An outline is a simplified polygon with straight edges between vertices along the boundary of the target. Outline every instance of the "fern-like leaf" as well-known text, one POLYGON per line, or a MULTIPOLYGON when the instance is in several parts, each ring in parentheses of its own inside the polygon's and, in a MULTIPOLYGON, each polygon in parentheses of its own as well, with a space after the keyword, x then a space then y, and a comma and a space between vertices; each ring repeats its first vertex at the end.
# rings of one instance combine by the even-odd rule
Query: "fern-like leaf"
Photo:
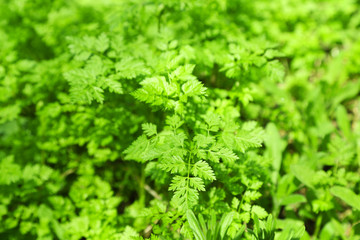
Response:
POLYGON ((195 163, 192 169, 192 172, 194 176, 198 176, 204 179, 212 181, 217 179, 216 178, 215 175, 212 169, 207 162, 201 160, 195 163))

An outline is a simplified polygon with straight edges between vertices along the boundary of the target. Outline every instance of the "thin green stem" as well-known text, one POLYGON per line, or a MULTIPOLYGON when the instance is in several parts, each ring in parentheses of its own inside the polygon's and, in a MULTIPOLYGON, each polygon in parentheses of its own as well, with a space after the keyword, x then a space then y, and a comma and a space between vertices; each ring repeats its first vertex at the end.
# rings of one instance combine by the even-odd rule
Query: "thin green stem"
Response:
POLYGON ((321 214, 320 214, 316 221, 316 225, 314 233, 313 237, 314 236, 316 239, 319 233, 322 221, 322 219, 323 215, 321 214))
MULTIPOLYGON (((243 203, 244 198, 242 197, 239 205, 237 209, 240 214, 241 207, 243 203)), ((246 187, 245 191, 245 193, 247 189, 246 187)))
MULTIPOLYGON (((187 189, 189 189, 190 175, 191 163, 191 159, 192 155, 190 152, 188 160, 188 165, 187 180, 187 189)), ((188 191, 186 191, 186 202, 188 198, 188 191)), ((188 201, 187 204, 188 206, 188 201)))
POLYGON ((144 207, 145 207, 145 169, 144 165, 141 165, 141 172, 139 188, 139 201, 141 206, 144 207))

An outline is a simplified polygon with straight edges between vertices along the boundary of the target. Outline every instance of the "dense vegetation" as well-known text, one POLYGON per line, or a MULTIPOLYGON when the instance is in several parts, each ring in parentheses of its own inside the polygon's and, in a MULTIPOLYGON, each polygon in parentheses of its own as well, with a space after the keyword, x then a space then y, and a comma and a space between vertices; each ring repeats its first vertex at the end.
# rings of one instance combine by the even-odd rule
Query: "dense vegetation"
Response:
POLYGON ((231 0, 183 1, 163 0, 52 0, 0 0, 0 239, 118 240, 129 239, 187 239, 206 240, 229 239, 322 239, 360 239, 360 2, 356 0, 231 0))

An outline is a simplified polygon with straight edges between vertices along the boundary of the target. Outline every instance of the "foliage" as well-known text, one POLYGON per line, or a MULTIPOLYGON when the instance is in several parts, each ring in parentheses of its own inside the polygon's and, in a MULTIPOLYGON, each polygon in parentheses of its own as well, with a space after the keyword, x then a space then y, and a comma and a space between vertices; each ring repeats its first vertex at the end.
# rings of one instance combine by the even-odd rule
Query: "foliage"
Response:
POLYGON ((79 0, 74 1, 56 0, 0 0, 0 239, 136 239, 162 240, 167 239, 272 239, 281 240, 302 239, 360 239, 360 71, 360 2, 353 0, 246 1, 242 0, 175 1, 107 0, 101 1, 79 0))

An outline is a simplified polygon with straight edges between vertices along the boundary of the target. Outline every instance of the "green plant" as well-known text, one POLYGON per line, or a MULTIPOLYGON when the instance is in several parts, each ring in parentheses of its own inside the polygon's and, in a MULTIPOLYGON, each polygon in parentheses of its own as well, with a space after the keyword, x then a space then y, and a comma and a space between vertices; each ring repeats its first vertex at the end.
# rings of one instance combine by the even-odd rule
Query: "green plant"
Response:
POLYGON ((360 239, 360 171, 360 96, 359 66, 360 42, 360 22, 359 1, 351 0, 248 1, 242 0, 175 1, 143 0, 70 1, 60 0, 0 0, 0 239, 234 239, 302 239, 360 239))

